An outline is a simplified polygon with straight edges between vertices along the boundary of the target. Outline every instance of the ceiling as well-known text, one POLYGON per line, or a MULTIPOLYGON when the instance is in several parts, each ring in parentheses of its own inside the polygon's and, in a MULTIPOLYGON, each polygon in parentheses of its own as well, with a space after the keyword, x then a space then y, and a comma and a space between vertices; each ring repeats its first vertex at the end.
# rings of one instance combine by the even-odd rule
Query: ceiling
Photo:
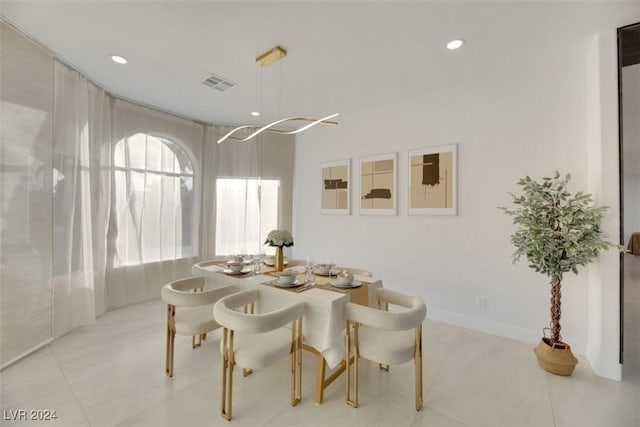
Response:
POLYGON ((293 115, 320 117, 340 111, 342 121, 350 113, 453 86, 473 80, 478 71, 489 72, 510 61, 542 55, 557 34, 580 36, 591 32, 600 12, 596 3, 564 3, 416 2, 354 2, 134 1, 1 1, 1 12, 5 19, 49 48, 61 59, 115 95, 205 122, 227 124, 259 123, 293 115), (288 57, 263 70, 255 62, 255 57, 278 44, 288 50, 288 57), (201 84, 213 73, 238 84, 227 92, 218 92, 201 84), (458 51, 447 51, 445 44, 460 36, 468 42, 458 51), (114 64, 109 57, 113 54, 122 55, 130 61, 125 65, 114 64), (260 118, 252 118, 249 113, 257 109, 264 113, 260 118))

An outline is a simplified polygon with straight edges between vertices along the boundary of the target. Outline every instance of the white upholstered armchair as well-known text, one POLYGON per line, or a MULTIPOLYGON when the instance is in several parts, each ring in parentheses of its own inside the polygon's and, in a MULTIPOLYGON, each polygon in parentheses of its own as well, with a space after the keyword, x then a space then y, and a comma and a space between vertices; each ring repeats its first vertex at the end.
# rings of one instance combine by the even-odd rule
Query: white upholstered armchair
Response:
POLYGON ((224 329, 221 350, 223 358, 222 369, 222 416, 228 420, 232 419, 232 396, 233 370, 235 365, 245 369, 264 368, 291 354, 291 403, 293 407, 301 401, 302 339, 302 317, 304 313, 304 303, 300 302, 282 307, 268 313, 254 313, 259 294, 258 289, 249 289, 223 298, 214 305, 214 318, 224 329), (291 329, 284 327, 291 322, 291 329))
POLYGON ((162 299, 168 304, 167 313, 167 325, 166 358, 165 369, 167 376, 173 377, 175 334, 192 335, 192 348, 199 347, 202 340, 206 338, 206 333, 221 327, 213 318, 213 304, 224 296, 237 291, 236 286, 229 286, 207 290, 205 290, 205 279, 201 277, 192 277, 173 281, 162 287, 161 294, 162 299), (196 342, 196 335, 199 340, 196 342))
POLYGON ((351 360, 351 349, 353 345, 354 359, 354 398, 351 397, 351 390, 350 367, 347 363, 346 382, 347 404, 354 407, 358 407, 358 359, 362 357, 379 363, 382 369, 388 370, 388 365, 402 364, 414 359, 415 365, 415 400, 416 410, 420 410, 423 404, 422 393, 422 322, 426 316, 426 307, 423 301, 419 298, 388 289, 378 289, 376 293, 379 309, 351 303, 347 303, 345 311, 346 325, 346 337, 347 361, 351 360), (389 304, 401 307, 399 310, 387 311, 389 304))

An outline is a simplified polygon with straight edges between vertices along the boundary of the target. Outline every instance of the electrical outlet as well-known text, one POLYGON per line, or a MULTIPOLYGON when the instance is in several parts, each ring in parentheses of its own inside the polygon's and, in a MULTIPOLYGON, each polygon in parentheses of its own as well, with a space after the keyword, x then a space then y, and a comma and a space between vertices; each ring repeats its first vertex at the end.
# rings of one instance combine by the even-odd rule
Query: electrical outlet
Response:
POLYGON ((476 296, 475 301, 476 308, 483 310, 487 309, 486 308, 486 297, 482 296, 476 296))

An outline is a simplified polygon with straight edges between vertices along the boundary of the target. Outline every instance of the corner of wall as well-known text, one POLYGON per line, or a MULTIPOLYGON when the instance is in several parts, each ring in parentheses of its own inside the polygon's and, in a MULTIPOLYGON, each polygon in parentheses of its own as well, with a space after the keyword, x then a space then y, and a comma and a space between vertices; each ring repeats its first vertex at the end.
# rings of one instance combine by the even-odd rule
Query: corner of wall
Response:
MULTIPOLYGON (((609 211, 601 227, 607 235, 617 237, 619 230, 619 218, 620 214, 619 197, 618 132, 616 30, 611 30, 595 34, 587 56, 588 79, 587 86, 589 128, 587 145, 588 157, 589 192, 593 194, 597 204, 609 206, 609 211)), ((589 266, 588 320, 586 354, 588 360, 596 374, 614 380, 620 380, 622 371, 619 361, 620 332, 619 313, 620 294, 619 257, 616 251, 608 251, 602 255, 589 266)))

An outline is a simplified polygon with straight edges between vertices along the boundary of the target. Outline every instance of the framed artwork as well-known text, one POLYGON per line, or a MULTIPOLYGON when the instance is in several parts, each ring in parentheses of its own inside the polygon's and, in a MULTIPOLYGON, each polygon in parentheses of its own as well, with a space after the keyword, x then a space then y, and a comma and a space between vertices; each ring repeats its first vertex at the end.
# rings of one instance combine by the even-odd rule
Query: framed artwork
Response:
POLYGON ((359 213, 367 215, 396 215, 397 211, 397 157, 396 153, 379 155, 360 158, 360 172, 359 174, 360 182, 359 213))
POLYGON ((321 214, 341 214, 350 215, 350 159, 321 163, 321 214))
POLYGON ((428 214, 443 215, 457 215, 457 144, 409 150, 409 182, 408 213, 412 215, 424 215, 428 214))

